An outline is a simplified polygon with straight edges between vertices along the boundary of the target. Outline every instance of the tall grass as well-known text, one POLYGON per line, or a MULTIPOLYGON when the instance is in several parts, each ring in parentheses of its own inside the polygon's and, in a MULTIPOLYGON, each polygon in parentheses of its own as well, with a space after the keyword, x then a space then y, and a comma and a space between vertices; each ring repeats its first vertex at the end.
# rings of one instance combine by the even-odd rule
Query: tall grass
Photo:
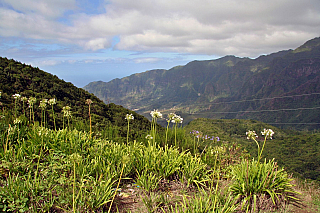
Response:
MULTIPOLYGON (((284 169, 278 167, 275 161, 269 161, 259 162, 265 144, 265 140, 261 150, 258 143, 258 160, 249 161, 247 155, 234 144, 218 141, 214 141, 205 136, 195 142, 195 138, 177 125, 182 122, 182 118, 176 115, 171 119, 175 121, 172 127, 168 125, 164 132, 156 128, 157 119, 163 117, 154 110, 151 131, 154 140, 147 139, 143 137, 130 140, 129 135, 130 122, 134 122, 132 115, 128 115, 123 119, 127 119, 127 137, 121 137, 120 128, 111 125, 103 127, 93 133, 91 125, 74 118, 71 126, 71 107, 63 108, 63 128, 58 130, 49 128, 48 122, 45 118, 45 107, 43 107, 41 123, 34 122, 34 114, 32 108, 35 103, 29 98, 30 112, 29 120, 23 116, 20 123, 14 122, 18 112, 13 115, 8 112, 1 112, 0 129, 2 146, 0 148, 0 211, 7 212, 106 212, 115 211, 119 197, 119 190, 129 182, 138 186, 143 194, 140 197, 149 212, 164 210, 174 212, 228 212, 243 211, 252 212, 269 208, 273 210, 295 198, 290 179, 284 169), (181 192, 180 197, 170 200, 167 192, 163 193, 163 184, 176 183, 182 185, 186 193, 181 192)), ((54 118, 54 112, 52 107, 52 117, 54 118)))

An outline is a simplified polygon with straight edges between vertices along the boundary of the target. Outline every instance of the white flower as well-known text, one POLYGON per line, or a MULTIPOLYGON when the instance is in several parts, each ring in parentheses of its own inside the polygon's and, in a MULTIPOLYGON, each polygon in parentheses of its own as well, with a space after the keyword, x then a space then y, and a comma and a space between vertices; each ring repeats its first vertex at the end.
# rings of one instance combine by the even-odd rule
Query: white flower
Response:
POLYGON ((62 111, 64 115, 64 117, 71 117, 71 110, 70 112, 71 108, 70 106, 64 106, 62 110, 62 111))
POLYGON ((56 99, 54 98, 50 99, 49 98, 48 104, 51 105, 57 104, 56 103, 56 99))
POLYGON ((148 134, 145 138, 149 140, 152 140, 154 138, 152 136, 148 134))
POLYGON ((255 131, 248 130, 250 131, 246 132, 247 138, 248 139, 253 139, 258 137, 258 136, 255 132, 255 131))
POLYGON ((28 100, 27 97, 21 97, 21 101, 25 102, 26 101, 28 100))
POLYGON ((47 104, 45 103, 47 103, 47 99, 42 99, 44 100, 40 101, 39 107, 43 110, 46 108, 47 104))
POLYGON ((19 118, 16 118, 13 122, 14 124, 18 124, 22 122, 21 121, 19 118))
POLYGON ((15 94, 14 93, 13 98, 16 99, 20 98, 20 95, 19 94, 15 94))
POLYGON ((91 99, 86 99, 86 104, 90 105, 91 104, 93 103, 91 99))
POLYGON ((169 117, 168 121, 172 121, 173 120, 175 116, 178 116, 174 113, 170 113, 169 115, 168 113, 168 119, 169 117))
POLYGON ((265 130, 261 132, 261 134, 266 136, 268 138, 272 139, 273 134, 274 134, 273 130, 269 129, 263 129, 265 130))
POLYGON ((34 97, 30 97, 28 101, 29 107, 32 107, 35 102, 36 102, 36 98, 34 97))
POLYGON ((150 113, 153 119, 154 118, 162 118, 162 116, 161 112, 157 111, 159 110, 153 110, 155 111, 151 111, 151 113, 150 113))
POLYGON ((126 114, 125 119, 127 119, 129 122, 129 120, 133 120, 134 118, 135 117, 131 114, 126 114))
POLYGON ((183 118, 178 115, 175 115, 171 121, 173 122, 171 123, 182 123, 183 122, 183 118))

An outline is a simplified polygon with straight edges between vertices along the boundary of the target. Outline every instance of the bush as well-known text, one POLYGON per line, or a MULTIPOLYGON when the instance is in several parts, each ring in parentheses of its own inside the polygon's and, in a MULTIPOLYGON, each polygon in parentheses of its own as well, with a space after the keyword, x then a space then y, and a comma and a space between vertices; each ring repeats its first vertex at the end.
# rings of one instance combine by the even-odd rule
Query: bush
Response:
POLYGON ((289 178, 287 172, 283 168, 279 168, 277 164, 274 160, 267 162, 266 160, 262 163, 253 159, 251 162, 244 160, 238 165, 233 168, 233 182, 229 188, 229 189, 237 201, 240 205, 241 210, 245 210, 247 212, 254 212, 262 210, 275 210, 285 206, 288 202, 298 200, 295 196, 297 193, 292 190, 291 178, 289 178))

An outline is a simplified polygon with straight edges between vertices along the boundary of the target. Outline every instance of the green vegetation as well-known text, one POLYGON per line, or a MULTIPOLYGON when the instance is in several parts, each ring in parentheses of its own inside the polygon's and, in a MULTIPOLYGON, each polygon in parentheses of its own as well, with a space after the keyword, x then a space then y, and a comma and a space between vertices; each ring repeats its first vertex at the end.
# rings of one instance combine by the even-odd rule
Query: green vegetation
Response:
MULTIPOLYGON (((234 120, 220 120, 198 119, 183 128, 183 116, 173 113, 167 115, 166 129, 158 125, 163 115, 157 109, 151 112, 152 122, 136 113, 113 104, 106 105, 94 96, 86 92, 34 68, 14 61, 1 58, 1 75, 9 81, 1 84, 0 99, 1 103, 0 120, 0 212, 191 212, 263 212, 289 208, 294 204, 299 204, 299 193, 295 191, 294 181, 283 167, 277 164, 277 159, 269 159, 272 155, 268 151, 274 142, 270 137, 285 141, 289 133, 263 123, 254 121, 234 120), (44 86, 43 82, 39 80, 38 87, 43 86, 43 91, 31 88, 37 83, 31 79, 24 81, 24 76, 30 75, 29 70, 35 76, 39 75, 43 80, 56 85, 56 89, 44 86), (264 135, 263 139, 256 138, 253 131, 260 132, 264 135), (17 90, 12 90, 7 85, 16 82, 17 90), (55 92, 60 86, 62 91, 55 92), (67 96, 61 97, 59 92, 67 96)), ((318 206, 319 193, 313 193, 314 201, 318 206)), ((312 156, 314 149, 306 149, 308 154, 312 156)), ((303 135, 290 133, 295 138, 303 135)), ((305 140, 305 148, 311 144, 305 140)), ((312 135, 307 140, 313 141, 312 135)))
MULTIPOLYGON (((219 136, 221 140, 230 142, 231 143, 236 143, 245 150, 253 157, 257 158, 258 157, 256 144, 248 141, 246 138, 246 133, 249 129, 260 133, 264 128, 268 129, 272 129, 275 133, 272 140, 268 141, 268 145, 265 146, 262 158, 266 158, 269 160, 275 159, 279 165, 285 167, 287 172, 291 173, 295 176, 304 179, 308 179, 320 181, 320 161, 319 163, 320 155, 319 148, 320 134, 319 132, 282 130, 273 126, 260 122, 252 120, 230 119, 210 119, 200 118, 189 123, 185 128, 188 133, 195 129, 202 132, 207 135, 214 136, 219 136)), ((262 138, 258 138, 259 143, 263 142, 262 138)))
POLYGON ((10 119, 11 113, 22 112, 18 115, 29 119, 33 123, 45 124, 48 128, 56 129, 63 128, 64 125, 68 125, 68 121, 72 128, 75 127, 80 130, 91 131, 91 135, 95 137, 102 132, 111 140, 115 139, 122 140, 127 136, 127 122, 122 119, 126 114, 132 114, 135 118, 135 122, 131 125, 129 137, 131 140, 135 139, 144 138, 145 130, 150 129, 150 122, 144 117, 134 112, 112 103, 105 104, 95 96, 75 86, 37 68, 34 68, 16 61, 0 57, 0 85, 2 109, 4 110, 6 119, 10 119), (15 94, 17 94, 21 97, 13 100, 15 94), (63 107, 71 108, 65 111, 63 107), (12 111, 8 111, 8 109, 16 109, 12 111), (68 110, 71 114, 66 115, 68 110))
MULTIPOLYGON (((152 137, 140 142, 135 140, 115 141, 104 138, 101 133, 92 138, 90 131, 77 130, 76 125, 70 125, 69 121, 64 120, 64 128, 57 130, 53 127, 48 129, 45 118, 46 108, 42 107, 41 122, 34 122, 24 117, 23 110, 14 109, 15 113, 10 113, 10 109, 3 109, 1 113, 1 128, 0 166, 1 175, 0 180, 0 210, 6 212, 50 212, 54 211, 71 212, 122 212, 127 210, 121 204, 122 200, 134 196, 143 206, 134 210, 138 212, 153 212, 157 211, 176 212, 235 212, 239 211, 254 212, 258 209, 265 209, 276 210, 298 199, 290 179, 284 169, 278 167, 274 161, 261 163, 253 159, 249 159, 247 154, 240 149, 235 144, 222 142, 219 137, 210 137, 198 131, 186 135, 185 130, 176 126, 184 120, 179 115, 171 115, 172 126, 161 132, 156 131, 156 119, 161 118, 162 114, 155 110, 151 112, 153 119, 151 131, 145 133, 151 133, 152 137), (178 189, 173 195, 171 189, 174 184, 178 189), (240 191, 245 184, 250 188, 240 191), (248 177, 248 170, 253 177, 248 177)), ((135 120, 132 114, 127 114, 120 119, 127 120, 128 133, 135 120)), ((70 108, 63 107, 63 116, 72 120, 70 108)), ((265 140, 273 134, 269 130, 264 132, 265 140)), ((12 98, 13 103, 18 100, 19 94, 12 98)), ((263 150, 258 149, 260 157, 263 150)))

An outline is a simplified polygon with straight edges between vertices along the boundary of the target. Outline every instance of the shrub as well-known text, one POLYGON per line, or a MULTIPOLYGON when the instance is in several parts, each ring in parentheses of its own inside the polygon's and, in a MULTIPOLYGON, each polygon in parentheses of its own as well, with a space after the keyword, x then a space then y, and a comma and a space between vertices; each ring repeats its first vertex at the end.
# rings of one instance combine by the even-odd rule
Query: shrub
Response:
POLYGON ((292 200, 298 200, 295 196, 297 194, 292 188, 291 179, 289 178, 287 173, 283 168, 279 168, 277 164, 274 160, 267 162, 266 160, 262 163, 255 160, 250 161, 244 160, 239 164, 233 168, 233 182, 229 188, 229 189, 234 196, 238 203, 240 203, 241 210, 245 210, 247 212, 253 212, 261 210, 273 210, 278 209, 292 200))

